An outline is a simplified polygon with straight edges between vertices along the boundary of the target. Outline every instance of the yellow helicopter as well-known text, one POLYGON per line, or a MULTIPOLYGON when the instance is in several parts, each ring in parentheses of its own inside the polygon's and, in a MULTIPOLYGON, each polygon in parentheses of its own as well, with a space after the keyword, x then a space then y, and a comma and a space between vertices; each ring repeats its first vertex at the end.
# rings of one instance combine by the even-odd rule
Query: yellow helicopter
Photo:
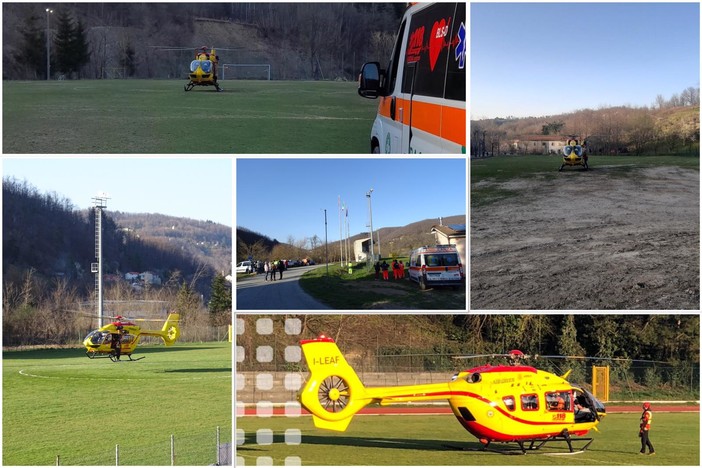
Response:
POLYGON ((214 48, 207 52, 207 47, 203 46, 195 51, 195 59, 190 64, 189 82, 183 87, 186 92, 192 89, 196 86, 214 86, 216 91, 220 92, 224 90, 219 85, 217 81, 217 67, 219 59, 214 48))
POLYGON ((573 138, 569 138, 566 145, 563 149, 563 161, 558 171, 562 171, 565 166, 576 166, 580 165, 584 167, 585 171, 589 169, 588 162, 587 148, 585 142, 581 145, 577 139, 573 138))
MULTIPOLYGON (((99 358, 108 358, 115 362, 119 361, 122 356, 127 356, 130 361, 137 361, 145 357, 133 359, 131 355, 137 347, 141 336, 153 336, 162 338, 166 346, 173 345, 180 335, 179 322, 179 314, 172 312, 168 317, 161 330, 149 330, 143 329, 133 321, 120 316, 114 317, 115 321, 103 326, 97 330, 92 331, 83 339, 83 344, 86 348, 86 354, 90 359, 99 358)), ((134 321, 144 321, 142 318, 134 321)))
POLYGON ((560 376, 520 363, 527 356, 516 350, 508 353, 513 365, 484 365, 457 373, 446 383, 367 388, 363 384, 352 367, 347 363, 333 339, 323 336, 300 342, 310 373, 309 377, 298 398, 302 406, 312 414, 314 425, 318 428, 344 432, 356 413, 370 403, 387 404, 447 400, 458 422, 487 448, 491 442, 517 443, 522 453, 538 449, 550 442, 566 442, 571 453, 575 452, 573 441, 586 442, 578 451, 584 451, 592 442, 592 438, 574 438, 585 435, 597 426, 606 413, 604 405, 585 389, 569 383, 566 379, 569 373, 560 376))

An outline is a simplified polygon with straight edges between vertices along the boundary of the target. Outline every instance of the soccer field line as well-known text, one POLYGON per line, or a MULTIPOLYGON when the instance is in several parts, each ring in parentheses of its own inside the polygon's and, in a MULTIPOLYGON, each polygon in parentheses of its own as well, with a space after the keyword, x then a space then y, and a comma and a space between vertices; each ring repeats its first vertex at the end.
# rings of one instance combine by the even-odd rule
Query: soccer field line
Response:
POLYGON ((171 381, 175 380, 179 381, 200 380, 227 379, 231 379, 231 375, 219 375, 208 377, 187 377, 171 378, 141 377, 130 378, 109 378, 89 376, 82 377, 70 376, 50 376, 35 374, 28 372, 23 369, 19 370, 20 375, 27 377, 50 379, 67 380, 92 380, 115 381, 143 381, 166 380, 171 381))

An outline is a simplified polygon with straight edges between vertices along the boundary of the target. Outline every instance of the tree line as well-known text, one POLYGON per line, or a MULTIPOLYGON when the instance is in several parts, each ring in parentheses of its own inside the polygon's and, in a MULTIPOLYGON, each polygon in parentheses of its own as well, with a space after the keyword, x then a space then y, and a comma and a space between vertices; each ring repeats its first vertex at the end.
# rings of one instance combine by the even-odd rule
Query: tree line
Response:
POLYGON ((690 87, 666 100, 660 94, 652 106, 636 107, 624 106, 577 110, 573 112, 554 116, 518 118, 510 117, 471 121, 471 157, 505 154, 525 154, 530 150, 524 141, 535 135, 553 135, 555 139, 565 139, 572 135, 579 139, 587 139, 588 151, 593 155, 641 154, 698 154, 700 146, 699 89, 690 87))
POLYGON ((204 44, 229 50, 219 54, 230 63, 271 63, 273 79, 355 79, 361 64, 371 60, 388 61, 404 5, 399 3, 175 3, 138 4, 132 3, 58 4, 50 14, 40 4, 4 4, 3 13, 5 23, 19 26, 5 30, 3 45, 3 79, 46 79, 47 36, 50 43, 51 78, 185 78, 194 48, 204 44))
MULTIPOLYGON (((471 314, 449 315, 329 315, 309 314, 273 316, 277 358, 274 362, 290 364, 284 360, 285 347, 324 334, 334 339, 348 358, 359 370, 388 372, 401 371, 439 371, 450 372, 459 366, 470 367, 474 361, 456 361, 450 356, 461 355, 504 353, 516 348, 530 355, 551 355, 600 357, 600 360, 538 361, 532 365, 554 371, 573 368, 572 380, 584 382, 590 365, 612 365, 613 377, 621 381, 628 379, 638 384, 674 387, 689 387, 691 380, 699 386, 699 343, 700 315, 586 315, 549 315, 527 314, 485 315, 471 314), (292 336, 285 333, 285 319, 300 319, 302 333, 292 336), (614 363, 605 358, 620 358, 633 360, 614 363)), ((272 341, 271 337, 249 332, 238 336, 237 344, 243 347, 247 356, 255 356, 255 347, 272 341)), ((256 330, 257 316, 241 316, 246 331, 256 330)), ((261 364, 252 360, 238 364, 240 370, 260 370, 261 364)), ((475 361, 475 366, 484 363, 484 359, 475 361)))

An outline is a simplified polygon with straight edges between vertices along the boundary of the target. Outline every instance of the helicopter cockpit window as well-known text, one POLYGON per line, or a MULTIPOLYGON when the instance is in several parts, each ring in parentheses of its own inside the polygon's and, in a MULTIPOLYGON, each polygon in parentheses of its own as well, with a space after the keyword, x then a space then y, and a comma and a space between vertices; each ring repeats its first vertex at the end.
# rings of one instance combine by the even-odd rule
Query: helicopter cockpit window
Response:
POLYGON ((514 411, 516 407, 515 402, 515 400, 513 396, 505 396, 507 397, 503 397, 503 404, 504 402, 506 408, 510 411, 514 411))
POLYGON ((480 373, 476 372, 477 373, 471 373, 466 376, 465 379, 468 383, 477 383, 481 381, 482 377, 480 373))
POLYGON ((193 60, 190 65, 190 70, 191 72, 195 72, 200 65, 200 61, 198 60, 193 60))
POLYGON ((109 334, 103 334, 105 333, 98 331, 93 331, 85 338, 95 345, 99 345, 102 344, 105 338, 105 335, 109 336, 109 334))
POLYGON ((203 60, 200 62, 200 66, 203 72, 206 73, 210 73, 212 69, 212 62, 208 60, 203 60))
POLYGON ((533 411, 538 410, 539 405, 538 404, 538 396, 535 394, 528 394, 524 395, 521 395, 520 400, 521 398, 521 406, 523 411, 533 411))
POLYGON ((571 393, 568 391, 562 392, 550 392, 545 395, 549 411, 571 411, 572 409, 571 393))

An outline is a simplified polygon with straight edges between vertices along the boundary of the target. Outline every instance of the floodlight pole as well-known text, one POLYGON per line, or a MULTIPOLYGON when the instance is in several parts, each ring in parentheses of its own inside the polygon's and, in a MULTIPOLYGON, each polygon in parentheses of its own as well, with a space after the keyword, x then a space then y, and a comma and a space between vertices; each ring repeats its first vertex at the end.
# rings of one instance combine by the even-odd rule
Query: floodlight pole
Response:
POLYGON ((46 49, 47 53, 46 64, 46 80, 50 80, 50 27, 49 23, 50 19, 50 15, 54 11, 46 7, 47 28, 46 26, 46 49))
POLYGON ((369 265, 372 267, 374 260, 374 248, 373 235, 372 214, 372 210, 371 195, 373 191, 373 187, 365 194, 368 199, 369 212, 370 222, 370 255, 371 261, 369 265))
POLYGON ((98 317, 98 328, 103 327, 103 272, 102 249, 102 211, 107 208, 106 204, 109 197, 104 193, 100 193, 92 199, 95 212, 95 255, 97 262, 91 265, 91 271, 96 274, 95 282, 96 292, 97 313, 98 317))

